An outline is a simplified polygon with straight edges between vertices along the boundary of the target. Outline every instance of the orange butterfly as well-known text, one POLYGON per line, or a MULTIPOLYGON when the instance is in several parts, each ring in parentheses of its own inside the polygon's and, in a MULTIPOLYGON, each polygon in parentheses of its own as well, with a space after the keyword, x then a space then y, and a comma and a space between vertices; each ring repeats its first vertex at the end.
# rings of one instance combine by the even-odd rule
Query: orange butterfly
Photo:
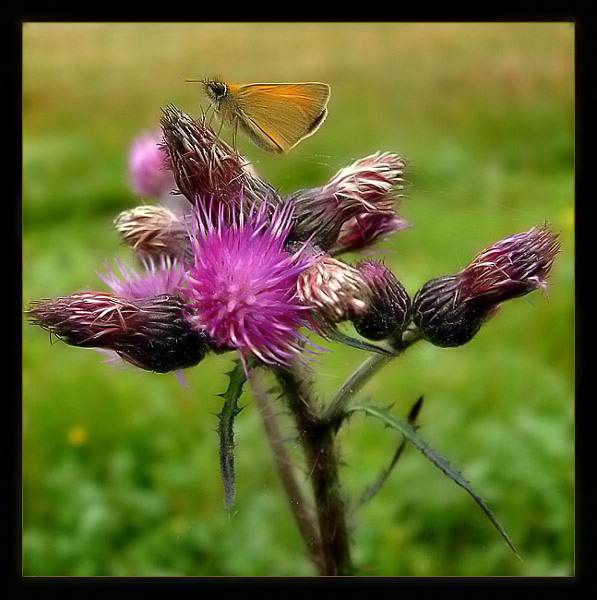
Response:
POLYGON ((239 85, 213 79, 187 80, 203 83, 206 94, 217 112, 223 124, 231 127, 235 137, 238 127, 258 146, 268 151, 280 153, 287 152, 296 146, 300 141, 314 133, 327 117, 327 106, 330 96, 330 88, 327 84, 315 82, 299 83, 258 83, 239 85))

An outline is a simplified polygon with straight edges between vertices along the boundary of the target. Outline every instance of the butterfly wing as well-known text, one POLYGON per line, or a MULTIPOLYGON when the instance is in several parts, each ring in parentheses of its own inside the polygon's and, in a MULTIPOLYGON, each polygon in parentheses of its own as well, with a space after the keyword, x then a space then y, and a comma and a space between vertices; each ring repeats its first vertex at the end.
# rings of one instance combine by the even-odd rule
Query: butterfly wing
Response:
POLYGON ((287 152, 303 139, 316 131, 327 115, 327 105, 330 95, 330 88, 326 83, 302 83, 250 84, 237 87, 235 96, 239 115, 239 123, 245 132, 259 145, 268 150, 278 152, 287 152))

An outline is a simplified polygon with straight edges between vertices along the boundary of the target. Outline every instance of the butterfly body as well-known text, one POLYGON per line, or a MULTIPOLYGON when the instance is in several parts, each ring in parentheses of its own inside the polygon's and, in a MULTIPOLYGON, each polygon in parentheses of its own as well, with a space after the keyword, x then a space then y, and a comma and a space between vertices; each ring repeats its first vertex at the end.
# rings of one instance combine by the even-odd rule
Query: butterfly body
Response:
POLYGON ((329 85, 317 82, 295 83, 260 83, 237 85, 215 79, 201 80, 207 95, 223 124, 231 128, 235 132, 239 129, 257 145, 265 150, 278 153, 288 152, 302 140, 315 132, 326 118, 330 91, 329 85))

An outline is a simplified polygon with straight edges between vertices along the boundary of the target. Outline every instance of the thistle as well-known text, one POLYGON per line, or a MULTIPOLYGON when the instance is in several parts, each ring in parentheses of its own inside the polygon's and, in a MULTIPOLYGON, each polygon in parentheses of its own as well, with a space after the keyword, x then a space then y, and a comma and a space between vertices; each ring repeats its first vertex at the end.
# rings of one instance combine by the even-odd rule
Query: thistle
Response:
POLYGON ((406 162, 395 153, 377 152, 343 168, 323 185, 283 196, 257 175, 247 161, 218 137, 204 117, 195 120, 171 105, 162 111, 162 141, 148 134, 133 143, 128 161, 134 193, 163 200, 177 187, 184 209, 146 205, 122 211, 113 223, 123 242, 132 250, 139 265, 131 266, 117 258, 98 275, 111 292, 88 291, 31 302, 25 312, 28 320, 71 346, 104 350, 141 369, 158 373, 175 372, 198 365, 209 353, 231 352, 237 356, 219 414, 220 462, 226 508, 231 509, 235 495, 235 422, 246 381, 252 386, 288 500, 312 562, 322 575, 352 574, 346 502, 341 489, 337 432, 354 412, 363 412, 398 433, 401 443, 390 464, 360 498, 369 499, 386 480, 408 441, 441 471, 469 493, 513 551, 514 546, 487 506, 457 469, 419 437, 414 422, 421 406, 420 398, 405 421, 384 407, 354 399, 368 380, 418 340, 425 339, 438 346, 449 347, 467 343, 503 302, 545 287, 559 247, 558 236, 545 226, 504 238, 476 255, 462 271, 429 280, 412 299, 401 282, 385 263, 368 259, 351 265, 340 257, 344 252, 369 250, 375 242, 410 225, 399 214, 406 162), (310 339, 312 333, 373 353, 351 375, 324 406, 314 394, 311 366, 320 350, 310 339), (265 388, 255 371, 268 371, 275 381, 276 399, 293 418, 304 455, 303 471, 312 483, 313 508, 304 496, 265 388), (352 324, 359 335, 382 346, 346 337, 337 330, 340 323, 352 324))
MULTIPOLYGON (((404 182, 403 175, 405 161, 393 153, 377 153, 357 161, 348 167, 342 169, 324 185, 316 188, 300 190, 290 195, 288 199, 295 207, 297 222, 292 234, 292 239, 308 240, 327 251, 336 245, 343 226, 362 215, 376 215, 387 223, 395 217, 395 211, 404 182)), ((346 246, 346 240, 339 243, 346 246)))
POLYGON ((129 175, 130 182, 134 192, 141 197, 160 198, 170 193, 174 187, 174 178, 172 173, 168 168, 168 156, 160 146, 161 139, 158 135, 151 133, 145 133, 134 140, 131 146, 128 159, 129 175))
POLYGON ((461 345, 468 342, 479 330, 484 322, 496 312, 502 302, 525 295, 538 288, 546 291, 546 280, 559 249, 558 236, 544 225, 506 237, 476 255, 469 265, 457 274, 444 276, 428 281, 414 296, 412 313, 417 332, 434 345, 448 347, 461 345))
POLYGON ((364 308, 359 311, 354 311, 351 319, 357 332, 365 338, 376 341, 387 339, 391 336, 399 336, 406 326, 410 318, 410 297, 403 286, 390 269, 380 262, 372 261, 363 261, 357 263, 356 267, 367 287, 368 292, 364 308))
POLYGON ((264 203, 257 207, 253 206, 245 218, 242 210, 233 223, 227 223, 223 206, 211 203, 208 208, 198 205, 193 232, 194 261, 184 279, 190 306, 194 312, 192 320, 199 329, 207 331, 218 348, 239 351, 245 365, 249 352, 267 364, 289 364, 291 359, 304 355, 303 346, 306 340, 298 331, 305 323, 307 307, 300 303, 296 290, 298 276, 309 266, 310 262, 301 249, 291 254, 285 250, 285 243, 292 226, 292 206, 288 204, 274 209, 270 217, 270 207, 264 203))
POLYGON ((92 292, 80 292, 55 299, 32 302, 26 312, 30 322, 41 327, 70 345, 85 348, 99 348, 113 351, 127 362, 144 370, 164 373, 194 366, 203 359, 209 348, 209 340, 205 332, 189 323, 184 302, 177 297, 166 294, 131 301, 111 294, 92 292))
POLYGON ((142 205, 122 212, 114 219, 114 226, 124 243, 130 247, 140 259, 147 258, 159 259, 164 256, 172 258, 192 258, 192 252, 188 234, 187 218, 177 215, 167 208, 157 205, 142 205))
POLYGON ((174 107, 168 107, 163 110, 161 121, 163 136, 163 146, 178 189, 193 206, 200 200, 209 200, 215 204, 222 204, 232 211, 226 217, 232 217, 236 207, 236 202, 243 198, 246 206, 267 202, 273 206, 281 200, 274 188, 255 175, 248 162, 216 135, 205 119, 195 120, 174 107))

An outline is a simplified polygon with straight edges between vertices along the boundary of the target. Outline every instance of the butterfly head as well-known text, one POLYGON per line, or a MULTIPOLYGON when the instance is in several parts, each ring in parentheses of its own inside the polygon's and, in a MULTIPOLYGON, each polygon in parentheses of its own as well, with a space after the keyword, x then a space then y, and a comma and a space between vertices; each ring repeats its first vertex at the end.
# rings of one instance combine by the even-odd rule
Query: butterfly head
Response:
POLYGON ((220 102, 228 93, 228 85, 221 81, 214 79, 206 79, 202 81, 206 94, 210 100, 216 103, 220 102))

